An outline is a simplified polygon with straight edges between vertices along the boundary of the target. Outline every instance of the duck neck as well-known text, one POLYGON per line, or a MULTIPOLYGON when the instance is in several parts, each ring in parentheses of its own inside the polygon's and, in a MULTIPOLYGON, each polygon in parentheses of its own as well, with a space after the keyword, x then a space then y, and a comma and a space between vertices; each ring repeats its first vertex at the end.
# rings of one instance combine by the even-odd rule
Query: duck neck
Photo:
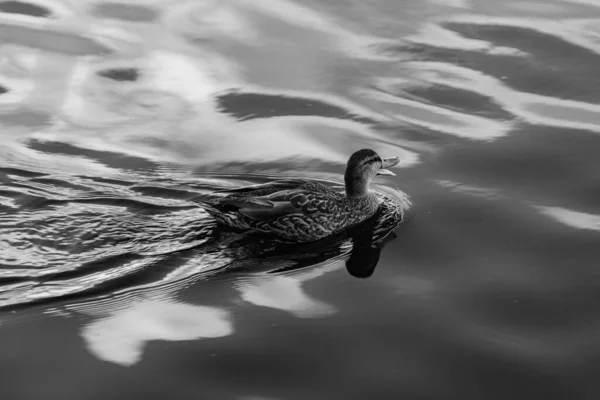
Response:
POLYGON ((346 171, 344 176, 346 196, 352 198, 367 196, 369 192, 369 179, 361 174, 357 174, 352 171, 346 171))

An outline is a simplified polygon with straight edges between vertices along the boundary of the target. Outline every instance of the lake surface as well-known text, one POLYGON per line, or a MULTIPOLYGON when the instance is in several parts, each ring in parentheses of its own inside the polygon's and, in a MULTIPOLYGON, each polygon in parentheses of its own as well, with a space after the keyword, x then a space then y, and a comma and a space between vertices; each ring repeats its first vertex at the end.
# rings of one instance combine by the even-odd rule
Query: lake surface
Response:
POLYGON ((212 0, 60 1, 0 1, 0 399, 299 399, 599 399, 600 357, 600 2, 593 0, 374 0, 366 1, 212 0), (283 247, 268 240, 217 230, 210 217, 190 200, 221 189, 287 177, 306 177, 339 184, 349 154, 364 147, 402 158, 394 177, 378 177, 376 191, 404 202, 406 220, 396 229, 380 217, 365 235, 337 237, 319 244, 283 247))

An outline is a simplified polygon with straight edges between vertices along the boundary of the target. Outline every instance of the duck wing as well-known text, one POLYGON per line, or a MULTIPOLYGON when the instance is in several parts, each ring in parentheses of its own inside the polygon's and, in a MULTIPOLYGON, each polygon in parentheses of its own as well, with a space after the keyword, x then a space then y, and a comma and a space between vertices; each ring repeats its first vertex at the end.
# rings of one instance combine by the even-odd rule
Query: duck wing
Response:
POLYGON ((228 212, 237 212, 245 204, 249 205, 253 203, 257 205, 261 204, 270 207, 272 203, 264 201, 262 197, 284 190, 295 189, 307 184, 310 181, 299 179, 282 179, 262 184, 233 188, 229 188, 213 191, 226 196, 217 199, 203 200, 195 197, 188 199, 215 215, 228 212))
POLYGON ((269 182, 264 184, 252 185, 229 189, 223 189, 215 191, 215 193, 229 194, 227 198, 233 197, 264 196, 277 192, 277 191, 294 189, 298 188, 308 183, 309 181, 301 179, 283 179, 269 182))
POLYGON ((273 219, 292 214, 300 214, 313 216, 333 214, 339 212, 340 197, 332 192, 321 192, 312 190, 312 188, 303 188, 301 184, 301 187, 294 189, 285 189, 276 191, 267 195, 260 196, 238 197, 227 197, 219 200, 221 203, 233 205, 239 207, 239 212, 253 220, 262 221, 273 219))

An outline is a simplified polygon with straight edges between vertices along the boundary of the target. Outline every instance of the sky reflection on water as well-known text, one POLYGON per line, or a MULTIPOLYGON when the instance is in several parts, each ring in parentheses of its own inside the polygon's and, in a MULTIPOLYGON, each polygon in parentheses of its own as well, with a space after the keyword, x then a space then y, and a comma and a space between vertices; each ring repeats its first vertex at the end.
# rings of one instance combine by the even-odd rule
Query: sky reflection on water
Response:
POLYGON ((595 398, 598 361, 597 235, 600 228, 597 184, 600 81, 597 76, 600 7, 593 0, 528 1, 448 0, 297 2, 285 0, 117 1, 0 1, 0 231, 0 335, 6 384, 0 388, 0 398, 109 398, 134 396, 291 399, 378 398, 595 398), (339 182, 349 153, 365 146, 402 159, 396 177, 377 178, 377 192, 413 206, 400 228, 381 220, 366 239, 353 234, 319 246, 292 249, 215 229, 211 219, 189 199, 209 195, 218 189, 298 176, 339 182))

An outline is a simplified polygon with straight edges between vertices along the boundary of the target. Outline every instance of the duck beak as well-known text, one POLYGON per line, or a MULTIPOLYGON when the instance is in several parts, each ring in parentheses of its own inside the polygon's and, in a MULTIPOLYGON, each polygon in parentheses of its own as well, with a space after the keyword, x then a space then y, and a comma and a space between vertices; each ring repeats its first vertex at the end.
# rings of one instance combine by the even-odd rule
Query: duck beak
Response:
POLYGON ((395 176, 395 173, 392 172, 384 168, 387 168, 392 167, 398 164, 400 160, 399 157, 390 157, 392 158, 387 158, 383 159, 382 166, 382 168, 377 171, 377 175, 384 175, 395 176))

